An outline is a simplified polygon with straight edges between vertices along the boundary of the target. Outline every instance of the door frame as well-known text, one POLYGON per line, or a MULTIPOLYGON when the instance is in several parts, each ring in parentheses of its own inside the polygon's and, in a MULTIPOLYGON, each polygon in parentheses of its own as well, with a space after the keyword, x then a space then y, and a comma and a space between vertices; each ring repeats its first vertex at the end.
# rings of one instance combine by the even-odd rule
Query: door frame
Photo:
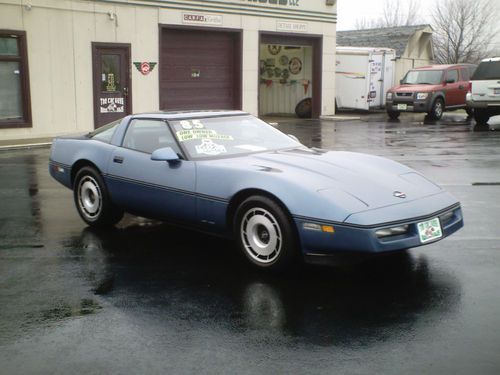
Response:
POLYGON ((98 49, 122 49, 125 53, 125 60, 126 73, 128 77, 128 92, 125 96, 126 107, 127 111, 124 112, 124 117, 133 113, 132 106, 132 87, 131 54, 131 43, 117 43, 95 42, 91 42, 92 64, 92 69, 93 95, 92 99, 94 116, 94 122, 93 127, 97 130, 98 111, 100 107, 98 101, 100 89, 100 81, 98 75, 95 74, 97 68, 99 69, 100 62, 98 58, 98 49))
MULTIPOLYGON (((306 35, 290 33, 280 33, 276 32, 260 31, 258 44, 259 50, 257 63, 260 59, 260 48, 261 44, 275 44, 286 45, 309 46, 313 47, 312 88, 312 118, 318 118, 321 116, 322 102, 322 77, 323 43, 323 35, 306 35)), ((258 109, 259 117, 261 112, 260 103, 260 76, 258 76, 258 109)))

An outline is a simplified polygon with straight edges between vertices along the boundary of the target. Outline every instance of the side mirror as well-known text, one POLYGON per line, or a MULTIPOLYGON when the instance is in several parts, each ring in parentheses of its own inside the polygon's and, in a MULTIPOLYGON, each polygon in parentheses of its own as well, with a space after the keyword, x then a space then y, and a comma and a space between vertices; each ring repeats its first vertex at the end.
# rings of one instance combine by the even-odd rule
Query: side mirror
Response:
POLYGON ((299 143, 301 142, 299 140, 295 135, 291 134, 287 134, 288 136, 289 137, 295 141, 299 143))
POLYGON ((399 82, 401 86, 403 83, 403 79, 399 79, 401 80, 399 82))
POLYGON ((447 79, 446 81, 445 79, 445 84, 448 84, 455 83, 455 80, 453 79, 447 79))
POLYGON ((154 151, 151 155, 151 160, 156 161, 162 161, 169 162, 176 161, 180 160, 179 157, 175 151, 170 147, 164 147, 166 148, 161 148, 154 151))

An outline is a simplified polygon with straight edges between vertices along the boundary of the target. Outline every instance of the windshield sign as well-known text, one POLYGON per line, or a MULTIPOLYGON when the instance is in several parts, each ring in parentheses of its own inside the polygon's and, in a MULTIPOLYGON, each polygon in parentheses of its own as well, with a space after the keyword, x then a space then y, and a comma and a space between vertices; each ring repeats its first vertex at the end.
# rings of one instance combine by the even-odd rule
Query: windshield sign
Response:
POLYGON ((441 70, 416 70, 412 71, 409 71, 406 75, 401 84, 430 84, 434 85, 442 83, 443 71, 441 70))
POLYGON ((252 116, 245 115, 243 116, 234 116, 174 121, 168 121, 173 127, 176 138, 188 153, 191 159, 197 159, 213 157, 230 156, 266 151, 300 147, 305 147, 261 120, 252 116))

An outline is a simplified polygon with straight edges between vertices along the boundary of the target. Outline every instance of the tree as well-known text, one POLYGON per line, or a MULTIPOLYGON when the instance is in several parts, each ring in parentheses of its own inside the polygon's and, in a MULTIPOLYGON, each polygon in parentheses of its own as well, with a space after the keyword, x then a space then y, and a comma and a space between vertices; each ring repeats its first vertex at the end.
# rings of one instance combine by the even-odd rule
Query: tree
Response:
POLYGON ((405 2, 398 0, 384 0, 383 13, 378 19, 368 19, 364 18, 356 20, 355 28, 359 30, 373 28, 379 28, 414 25, 419 22, 417 2, 414 0, 409 0, 405 2))
POLYGON ((435 58, 436 62, 443 64, 464 63, 475 63, 491 54, 491 46, 489 44, 497 32, 495 23, 496 11, 491 0, 443 0, 436 3, 433 18, 433 25, 434 32, 433 37, 435 58))

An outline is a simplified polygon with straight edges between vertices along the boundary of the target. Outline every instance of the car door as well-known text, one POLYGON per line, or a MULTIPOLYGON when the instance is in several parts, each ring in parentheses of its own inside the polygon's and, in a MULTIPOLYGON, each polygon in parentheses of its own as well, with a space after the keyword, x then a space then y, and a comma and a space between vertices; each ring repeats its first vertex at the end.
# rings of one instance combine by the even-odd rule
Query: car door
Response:
POLYGON ((468 90, 470 77, 470 68, 468 67, 462 67, 459 72, 460 74, 458 90, 459 90, 459 104, 465 106, 466 96, 468 90))
POLYGON ((462 102, 461 98, 461 91, 459 88, 460 85, 458 69, 451 69, 446 72, 445 79, 445 94, 446 102, 445 104, 447 107, 456 106, 464 103, 462 102))
POLYGON ((127 129, 121 147, 117 147, 114 151, 111 159, 107 177, 109 190, 113 201, 130 212, 143 216, 162 219, 169 219, 184 222, 190 222, 195 220, 195 167, 194 162, 181 159, 173 162, 157 161, 151 160, 151 154, 154 150, 164 147, 172 147, 179 155, 181 152, 166 122, 161 120, 153 119, 131 119, 127 129))

